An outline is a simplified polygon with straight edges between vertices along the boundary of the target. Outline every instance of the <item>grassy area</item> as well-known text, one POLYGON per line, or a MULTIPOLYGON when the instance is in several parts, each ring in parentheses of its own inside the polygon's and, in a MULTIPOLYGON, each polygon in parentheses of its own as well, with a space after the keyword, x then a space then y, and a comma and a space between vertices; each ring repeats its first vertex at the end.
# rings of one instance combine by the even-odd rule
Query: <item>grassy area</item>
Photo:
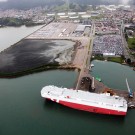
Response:
POLYGON ((128 38, 128 44, 129 48, 135 50, 135 38, 128 38))
POLYGON ((56 12, 63 12, 68 10, 68 8, 66 4, 62 4, 64 5, 56 6, 55 6, 53 10, 56 12))
POLYGON ((119 63, 123 63, 124 61, 125 60, 121 57, 108 57, 107 60, 113 62, 119 63))
POLYGON ((124 61, 125 60, 124 57, 104 57, 101 55, 97 55, 93 58, 91 59, 94 60, 99 60, 104 61, 105 60, 118 63, 122 64, 124 61))
POLYGON ((90 60, 105 60, 105 58, 101 55, 95 55, 95 57, 90 60))
POLYGON ((99 16, 92 16, 91 19, 95 19, 99 20, 103 18, 105 16, 101 15, 97 15, 99 16))

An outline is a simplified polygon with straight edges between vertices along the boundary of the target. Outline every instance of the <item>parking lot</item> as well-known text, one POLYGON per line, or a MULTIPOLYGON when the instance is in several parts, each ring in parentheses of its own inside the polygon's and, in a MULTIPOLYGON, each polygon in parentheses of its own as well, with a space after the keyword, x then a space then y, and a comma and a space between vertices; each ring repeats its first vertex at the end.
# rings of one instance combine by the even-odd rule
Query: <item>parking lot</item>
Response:
POLYGON ((107 55, 105 54, 112 55, 123 55, 123 48, 122 39, 120 35, 104 35, 102 36, 98 36, 94 39, 93 52, 95 54, 100 54, 107 55))
POLYGON ((115 22, 111 21, 97 21, 96 23, 95 21, 96 30, 96 34, 120 34, 120 31, 115 22))

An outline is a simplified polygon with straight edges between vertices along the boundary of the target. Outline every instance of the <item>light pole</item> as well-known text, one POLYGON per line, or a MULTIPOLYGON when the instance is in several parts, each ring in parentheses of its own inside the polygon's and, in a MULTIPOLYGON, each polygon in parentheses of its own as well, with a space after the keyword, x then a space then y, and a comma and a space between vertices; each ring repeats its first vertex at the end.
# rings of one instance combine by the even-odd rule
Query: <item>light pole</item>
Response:
POLYGON ((67 12, 69 12, 69 0, 66 0, 67 8, 67 12))

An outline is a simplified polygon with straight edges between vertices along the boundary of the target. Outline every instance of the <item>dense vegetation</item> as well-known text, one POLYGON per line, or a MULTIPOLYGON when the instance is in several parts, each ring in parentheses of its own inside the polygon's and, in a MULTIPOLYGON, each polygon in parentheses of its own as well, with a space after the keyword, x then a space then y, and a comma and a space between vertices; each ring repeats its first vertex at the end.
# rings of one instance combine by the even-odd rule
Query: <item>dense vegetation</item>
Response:
POLYGON ((6 2, 0 2, 0 8, 7 9, 12 8, 19 9, 23 9, 23 10, 36 7, 39 6, 47 6, 45 5, 49 6, 56 5, 60 5, 64 3, 64 1, 62 0, 9 0, 6 2))
POLYGON ((120 64, 124 63, 125 58, 123 57, 125 56, 117 57, 105 57, 102 55, 95 55, 95 57, 91 59, 94 60, 99 60, 104 61, 105 60, 113 62, 120 63, 120 64))
POLYGON ((128 41, 129 48, 133 50, 135 50, 135 38, 128 38, 127 42, 128 41))
POLYGON ((33 22, 31 19, 22 19, 16 18, 12 18, 6 17, 8 18, 0 18, 0 25, 3 26, 19 26, 23 25, 30 26, 37 25, 34 23, 33 22))
POLYGON ((53 69, 55 69, 60 68, 59 64, 47 64, 49 65, 45 65, 35 68, 27 69, 23 71, 8 73, 4 72, 0 72, 0 78, 16 78, 17 77, 26 75, 39 72, 48 70, 53 69))
POLYGON ((119 63, 123 63, 124 61, 125 60, 121 57, 108 57, 107 60, 113 62, 119 63))

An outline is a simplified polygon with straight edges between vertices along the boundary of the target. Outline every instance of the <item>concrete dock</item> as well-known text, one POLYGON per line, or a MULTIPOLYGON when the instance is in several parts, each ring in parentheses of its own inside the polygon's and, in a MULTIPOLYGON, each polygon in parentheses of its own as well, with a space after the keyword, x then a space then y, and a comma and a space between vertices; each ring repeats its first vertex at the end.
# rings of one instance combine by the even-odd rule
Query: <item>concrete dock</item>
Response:
POLYGON ((115 95, 117 95, 121 97, 124 97, 127 101, 129 109, 130 108, 135 108, 135 92, 132 94, 134 95, 133 98, 130 98, 129 95, 128 90, 124 90, 112 89, 109 88, 101 82, 100 82, 95 79, 94 80, 94 90, 92 90, 89 88, 93 86, 90 86, 93 84, 88 81, 84 81, 83 85, 82 82, 83 78, 90 78, 90 80, 93 80, 93 77, 88 73, 85 72, 80 75, 82 76, 79 76, 79 79, 77 83, 78 83, 77 89, 81 90, 88 91, 96 93, 102 93, 109 92, 111 95, 111 93, 115 95))

